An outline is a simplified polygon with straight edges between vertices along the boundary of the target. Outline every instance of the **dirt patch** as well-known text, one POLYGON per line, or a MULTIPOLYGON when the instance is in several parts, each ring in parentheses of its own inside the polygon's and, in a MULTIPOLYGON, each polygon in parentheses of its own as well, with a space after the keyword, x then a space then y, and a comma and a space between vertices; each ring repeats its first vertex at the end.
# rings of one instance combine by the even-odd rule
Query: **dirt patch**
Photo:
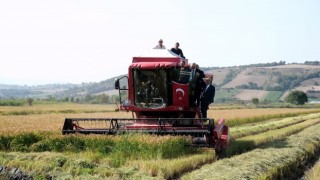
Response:
POLYGON ((269 76, 265 75, 269 73, 267 72, 260 72, 259 69, 255 68, 251 68, 241 72, 238 76, 228 83, 223 86, 222 88, 234 88, 241 85, 247 84, 250 82, 255 83, 259 86, 263 86, 267 81, 269 76))
POLYGON ((213 75, 213 83, 216 84, 220 85, 224 80, 226 76, 229 71, 229 68, 225 68, 221 69, 215 69, 211 71, 207 71, 204 73, 212 73, 213 75))
POLYGON ((313 79, 309 79, 302 82, 301 83, 302 86, 320 86, 320 78, 311 78, 313 79))

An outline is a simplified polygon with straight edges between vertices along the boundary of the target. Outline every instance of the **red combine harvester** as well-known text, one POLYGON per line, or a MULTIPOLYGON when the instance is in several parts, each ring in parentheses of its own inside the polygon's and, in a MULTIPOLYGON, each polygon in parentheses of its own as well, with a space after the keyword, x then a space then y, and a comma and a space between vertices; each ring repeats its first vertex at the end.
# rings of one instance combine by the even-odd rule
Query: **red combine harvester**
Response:
POLYGON ((66 118, 63 127, 62 134, 78 133, 89 134, 120 134, 130 132, 140 132, 163 135, 184 135, 192 137, 192 141, 194 146, 212 147, 219 151, 223 149, 227 148, 229 142, 228 131, 228 126, 224 125, 224 119, 220 119, 215 125, 213 119, 207 118, 203 118, 199 108, 194 106, 191 100, 193 96, 194 88, 193 80, 186 84, 179 84, 180 75, 180 63, 187 60, 179 57, 168 50, 160 50, 156 49, 149 52, 147 56, 135 57, 129 67, 128 75, 115 80, 115 88, 119 90, 120 103, 120 110, 131 111, 133 118, 66 118))

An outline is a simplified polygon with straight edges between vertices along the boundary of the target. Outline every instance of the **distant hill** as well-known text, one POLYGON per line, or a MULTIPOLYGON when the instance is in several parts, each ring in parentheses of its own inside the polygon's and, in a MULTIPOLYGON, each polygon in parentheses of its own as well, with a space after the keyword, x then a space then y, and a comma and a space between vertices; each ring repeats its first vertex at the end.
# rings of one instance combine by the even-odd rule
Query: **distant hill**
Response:
POLYGON ((74 84, 50 84, 44 85, 28 86, 26 85, 22 86, 18 85, 12 85, 0 84, 0 99, 9 98, 24 98, 29 97, 42 98, 46 98, 47 96, 51 96, 57 93, 69 90, 70 89, 79 87, 82 85, 74 84))
MULTIPOLYGON (((308 95, 309 99, 314 100, 320 100, 320 63, 310 62, 303 64, 286 64, 282 61, 279 63, 272 63, 218 68, 214 67, 206 68, 201 68, 207 73, 211 73, 214 75, 213 84, 216 86, 217 92, 215 99, 216 102, 236 101, 251 101, 251 99, 255 97, 262 101, 277 101, 282 100, 290 91, 295 89, 305 91, 308 95)), ((27 97, 42 98, 52 97, 61 99, 67 97, 78 98, 82 98, 88 95, 92 96, 96 96, 104 94, 110 96, 117 95, 117 91, 114 88, 114 79, 123 76, 122 75, 99 82, 77 84, 54 84, 34 86, 24 86, 0 84, 0 99, 11 98, 23 98, 27 97)))
POLYGON ((319 99, 320 91, 320 65, 293 64, 289 64, 287 65, 282 65, 262 67, 236 67, 217 69, 210 70, 205 72, 214 74, 213 82, 219 90, 221 95, 216 97, 218 101, 241 100, 250 100, 254 97, 264 101, 275 101, 282 100, 289 91, 296 89, 306 92, 311 99, 319 99))

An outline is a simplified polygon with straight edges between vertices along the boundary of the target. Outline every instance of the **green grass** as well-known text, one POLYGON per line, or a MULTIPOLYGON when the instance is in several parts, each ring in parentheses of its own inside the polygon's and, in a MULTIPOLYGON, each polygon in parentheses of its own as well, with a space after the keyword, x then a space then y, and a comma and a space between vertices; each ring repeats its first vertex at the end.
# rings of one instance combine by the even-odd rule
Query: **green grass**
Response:
POLYGON ((270 91, 267 95, 263 100, 269 102, 274 102, 279 100, 283 93, 282 91, 270 91))
POLYGON ((233 89, 219 89, 216 93, 215 97, 215 101, 218 102, 230 101, 234 98, 232 97, 240 91, 236 89, 237 90, 233 89))
POLYGON ((204 166, 199 169, 185 175, 181 179, 211 179, 215 177, 219 177, 219 179, 297 179, 304 171, 303 167, 308 163, 309 159, 317 155, 320 149, 320 124, 317 124, 306 129, 296 134, 294 134, 286 138, 271 142, 252 151, 236 156, 230 158, 226 158, 204 166))

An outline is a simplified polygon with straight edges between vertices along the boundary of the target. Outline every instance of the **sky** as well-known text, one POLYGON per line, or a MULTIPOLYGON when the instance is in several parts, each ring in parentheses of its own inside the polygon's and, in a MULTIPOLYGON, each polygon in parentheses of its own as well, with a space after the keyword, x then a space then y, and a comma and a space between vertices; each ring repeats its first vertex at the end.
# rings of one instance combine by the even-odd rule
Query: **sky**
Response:
POLYGON ((166 47, 170 49, 178 42, 189 62, 196 62, 202 67, 221 67, 284 61, 288 63, 302 63, 306 61, 320 61, 320 0, 199 0, 195 1, 177 0, 162 0, 158 1, 144 0, 53 0, 12 0, 8 1, 2 0, 0 4, 0 84, 38 85, 42 84, 67 83, 98 82, 127 73, 127 69, 134 56, 138 56, 157 45, 159 39, 162 38, 166 47))

